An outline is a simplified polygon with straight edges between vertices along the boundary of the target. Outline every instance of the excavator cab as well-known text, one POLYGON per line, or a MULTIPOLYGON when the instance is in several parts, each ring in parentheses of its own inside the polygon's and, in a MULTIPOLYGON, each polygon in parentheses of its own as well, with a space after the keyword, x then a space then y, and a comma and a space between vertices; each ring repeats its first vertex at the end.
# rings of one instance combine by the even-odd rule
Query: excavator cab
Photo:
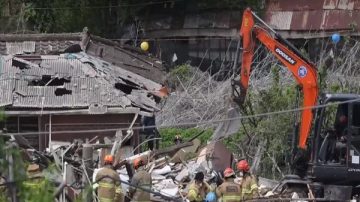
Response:
POLYGON ((315 117, 315 124, 310 147, 312 151, 309 170, 309 177, 313 178, 313 181, 320 182, 325 185, 327 184, 336 185, 344 185, 352 187, 358 186, 360 181, 360 95, 348 94, 326 94, 319 100, 320 104, 326 106, 317 109, 315 117))
POLYGON ((310 189, 315 198, 324 200, 347 201, 353 197, 360 194, 360 95, 352 94, 325 94, 319 98, 319 105, 314 112, 315 116, 314 121, 314 125, 307 147, 310 157, 307 167, 306 177, 300 178, 296 175, 286 175, 276 189, 281 190, 281 194, 286 190, 294 191, 306 197, 310 189))

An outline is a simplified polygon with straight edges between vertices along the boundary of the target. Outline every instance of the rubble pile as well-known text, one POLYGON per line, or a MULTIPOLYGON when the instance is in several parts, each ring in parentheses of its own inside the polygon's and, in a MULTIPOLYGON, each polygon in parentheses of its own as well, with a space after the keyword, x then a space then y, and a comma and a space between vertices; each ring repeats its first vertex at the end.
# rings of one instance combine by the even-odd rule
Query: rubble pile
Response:
MULTIPOLYGON (((31 164, 35 163, 42 168, 41 174, 53 183, 56 190, 55 197, 67 196, 62 201, 72 201, 78 198, 86 199, 97 196, 90 193, 83 192, 89 187, 96 189, 96 176, 98 172, 104 165, 104 155, 111 153, 113 147, 118 149, 115 155, 113 166, 120 178, 122 190, 123 194, 127 196, 127 192, 131 186, 131 180, 135 172, 133 165, 134 160, 139 158, 144 159, 146 172, 151 173, 152 183, 150 192, 152 201, 185 201, 188 192, 189 186, 197 172, 201 172, 205 174, 205 180, 211 186, 214 191, 222 182, 223 178, 222 174, 226 167, 232 167, 234 162, 233 155, 220 140, 212 142, 202 146, 200 140, 195 137, 190 140, 178 143, 167 148, 152 151, 150 150, 135 154, 132 146, 118 146, 116 139, 109 144, 109 139, 106 139, 105 144, 84 142, 80 140, 75 140, 71 145, 58 145, 54 144, 48 151, 40 152, 33 149, 26 149, 22 148, 26 161, 31 164)), ((274 186, 273 182, 260 178, 260 186, 261 190, 270 191, 269 185, 274 186)), ((237 178, 235 182, 240 183, 242 178, 237 178)))
MULTIPOLYGON (((172 92, 166 100, 161 112, 157 114, 157 125, 173 125, 179 123, 196 123, 204 121, 218 120, 226 117, 226 113, 231 101, 230 97, 231 93, 230 83, 230 79, 223 82, 214 80, 214 75, 211 75, 196 68, 189 67, 191 77, 186 80, 178 77, 174 78, 179 84, 176 88, 176 90, 172 92)), ((214 125, 208 125, 206 126, 214 127, 214 125)))

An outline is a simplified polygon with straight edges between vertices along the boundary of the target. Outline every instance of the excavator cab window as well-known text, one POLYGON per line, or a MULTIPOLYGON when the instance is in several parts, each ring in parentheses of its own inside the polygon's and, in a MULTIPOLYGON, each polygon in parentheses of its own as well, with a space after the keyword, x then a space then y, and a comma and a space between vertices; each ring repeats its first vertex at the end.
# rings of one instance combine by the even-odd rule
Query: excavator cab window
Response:
POLYGON ((352 103, 354 104, 350 104, 349 109, 349 119, 350 123, 347 129, 348 149, 347 158, 349 163, 349 167, 358 169, 359 167, 360 169, 360 103, 352 103))
MULTIPOLYGON (((356 103, 353 105, 352 116, 352 125, 355 127, 359 128, 360 126, 360 103, 356 103)), ((359 133, 355 134, 358 135, 360 135, 359 133)), ((356 131, 358 132, 360 131, 356 131)))
POLYGON ((321 126, 320 151, 319 149, 318 161, 324 164, 341 165, 352 165, 352 167, 360 167, 360 103, 355 103, 353 104, 345 104, 328 106, 325 110, 324 115, 321 126))
POLYGON ((319 156, 319 161, 326 164, 329 163, 334 163, 339 161, 336 161, 335 148, 337 138, 336 136, 335 127, 337 124, 338 120, 338 116, 343 113, 344 106, 330 105, 331 106, 327 106, 324 110, 322 122, 321 127, 320 145, 319 156))

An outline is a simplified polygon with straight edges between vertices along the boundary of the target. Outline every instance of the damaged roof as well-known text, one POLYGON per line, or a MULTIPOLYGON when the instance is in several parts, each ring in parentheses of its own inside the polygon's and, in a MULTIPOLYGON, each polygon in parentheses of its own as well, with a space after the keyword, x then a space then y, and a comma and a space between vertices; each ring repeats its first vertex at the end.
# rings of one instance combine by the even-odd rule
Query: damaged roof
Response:
MULTIPOLYGON (((65 53, 61 50, 74 48, 78 42, 72 40, 58 41, 27 41, 25 36, 23 41, 19 40, 13 41, 12 40, 4 41, 4 38, 0 38, 0 53, 3 54, 0 61, 0 106, 4 106, 8 109, 11 108, 60 109, 89 109, 89 113, 95 113, 100 114, 105 113, 112 108, 123 109, 135 107, 147 112, 152 112, 157 110, 155 101, 149 97, 158 93, 163 86, 152 80, 139 75, 137 71, 129 71, 130 65, 134 66, 141 65, 145 68, 157 68, 148 64, 153 62, 146 59, 142 56, 132 53, 121 60, 123 58, 115 58, 116 62, 109 62, 99 57, 93 56, 89 50, 96 49, 94 45, 88 44, 87 52, 81 51, 70 53, 65 53), (133 57, 133 61, 127 61, 125 60, 133 57), (128 69, 122 67, 127 65, 128 69)), ((100 45, 103 56, 117 48, 109 50, 106 46, 100 45)), ((119 50, 125 54, 128 50, 119 50)))
POLYGON ((356 0, 319 0, 315 1, 311 0, 291 1, 285 0, 268 0, 266 4, 265 20, 270 26, 279 31, 287 38, 306 38, 325 37, 330 35, 337 31, 339 31, 349 35, 359 35, 358 26, 360 23, 360 2, 356 0))
POLYGON ((158 83, 164 83, 166 72, 161 60, 158 59, 146 54, 140 50, 127 45, 122 45, 113 41, 92 35, 87 32, 85 33, 72 33, 50 34, 0 34, 0 54, 4 55, 27 54, 45 55, 62 53, 64 50, 73 45, 80 44, 85 52, 89 55, 96 57, 123 69, 133 72, 158 83))

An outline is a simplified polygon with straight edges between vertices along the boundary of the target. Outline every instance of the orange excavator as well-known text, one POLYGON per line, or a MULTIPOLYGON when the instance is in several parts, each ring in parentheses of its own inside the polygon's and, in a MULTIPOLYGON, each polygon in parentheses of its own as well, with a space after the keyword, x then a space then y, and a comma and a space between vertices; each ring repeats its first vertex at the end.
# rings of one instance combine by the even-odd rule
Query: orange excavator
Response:
POLYGON ((305 196, 310 193, 315 197, 342 200, 350 199, 350 197, 360 193, 359 189, 360 185, 360 164, 359 160, 360 154, 360 96, 352 94, 324 94, 319 97, 319 89, 317 75, 317 70, 314 64, 289 42, 269 26, 250 9, 246 9, 243 14, 242 24, 240 31, 240 35, 242 39, 242 52, 240 76, 240 80, 232 82, 234 101, 243 107, 249 84, 249 80, 251 73, 251 67, 254 55, 255 39, 264 45, 292 74, 300 87, 303 94, 303 110, 301 111, 300 126, 300 131, 292 137, 298 139, 297 153, 292 157, 294 168, 303 172, 293 172, 297 175, 290 175, 284 178, 283 183, 275 188, 284 190, 285 187, 303 191, 305 196), (330 113, 334 114, 335 119, 331 125, 330 113), (339 127, 340 120, 346 120, 346 123, 342 123, 344 127, 339 127), (312 108, 318 104, 325 105, 323 107, 312 108), (342 147, 338 147, 340 138, 342 141, 342 147), (327 106, 337 106, 335 110, 329 107, 324 107, 327 106), (342 128, 347 128, 343 131, 338 131, 342 128))

